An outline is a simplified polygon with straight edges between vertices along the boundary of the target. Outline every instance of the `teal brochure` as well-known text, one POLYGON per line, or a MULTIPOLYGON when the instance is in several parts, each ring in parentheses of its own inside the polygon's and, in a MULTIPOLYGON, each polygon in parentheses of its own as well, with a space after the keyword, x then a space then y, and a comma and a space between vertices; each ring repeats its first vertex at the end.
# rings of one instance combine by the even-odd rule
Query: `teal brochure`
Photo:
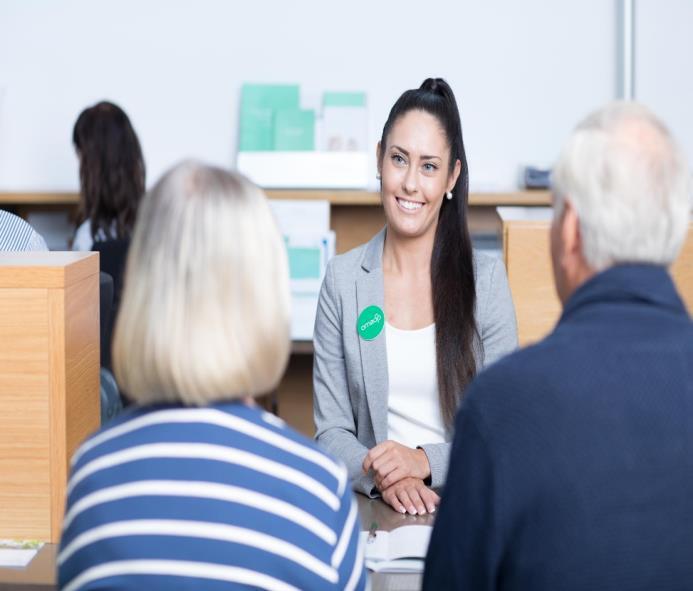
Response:
POLYGON ((310 151, 315 150, 315 113, 311 110, 289 109, 282 109, 275 112, 274 123, 274 149, 280 151, 310 151))
POLYGON ((287 85, 259 84, 244 84, 241 93, 240 131, 239 144, 239 151, 274 151, 274 127, 275 111, 279 109, 299 109, 299 86, 295 84, 287 85))
POLYGON ((325 92, 323 95, 323 107, 366 107, 366 94, 363 92, 325 92))

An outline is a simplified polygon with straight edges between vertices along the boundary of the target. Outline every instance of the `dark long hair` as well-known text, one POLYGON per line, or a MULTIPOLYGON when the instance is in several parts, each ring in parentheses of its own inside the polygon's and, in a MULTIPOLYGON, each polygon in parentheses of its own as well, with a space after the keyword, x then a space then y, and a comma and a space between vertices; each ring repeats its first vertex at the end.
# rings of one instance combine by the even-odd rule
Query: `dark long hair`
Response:
POLYGON ((145 166, 139 140, 125 112, 115 104, 108 102, 100 102, 86 109, 79 115, 73 130, 73 142, 80 158, 80 188, 81 196, 78 214, 78 224, 90 219, 92 240, 101 229, 109 237, 115 221, 116 238, 128 238, 132 232, 138 207, 145 190, 145 166))
POLYGON ((445 133, 450 151, 450 175, 453 171, 457 160, 461 162, 461 170, 453 190, 453 200, 443 199, 440 211, 431 258, 431 280, 436 339, 437 375, 440 405, 446 427, 451 427, 463 391, 476 373, 476 354, 480 344, 474 313, 476 297, 472 247, 467 221, 468 191, 468 170, 458 108, 452 89, 442 78, 429 78, 417 89, 408 90, 401 95, 392 108, 384 127, 381 139, 381 160, 386 151, 386 141, 395 122, 411 110, 421 110, 437 118, 445 133))

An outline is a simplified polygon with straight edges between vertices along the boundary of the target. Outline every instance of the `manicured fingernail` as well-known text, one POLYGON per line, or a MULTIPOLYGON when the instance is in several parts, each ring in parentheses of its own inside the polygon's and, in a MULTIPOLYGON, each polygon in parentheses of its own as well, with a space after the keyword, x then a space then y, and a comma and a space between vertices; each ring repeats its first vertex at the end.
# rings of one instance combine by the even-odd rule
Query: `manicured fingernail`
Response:
POLYGON ((399 512, 403 514, 407 512, 406 511, 404 507, 401 507, 399 510, 399 512))
POLYGON ((409 509, 409 513, 413 515, 416 514, 416 509, 414 507, 410 507, 409 509))
POLYGON ((424 509, 422 509, 418 511, 419 516, 420 515, 424 515, 426 512, 426 510, 424 509))
POLYGON ((429 506, 428 510, 430 514, 435 512, 435 506, 429 506))

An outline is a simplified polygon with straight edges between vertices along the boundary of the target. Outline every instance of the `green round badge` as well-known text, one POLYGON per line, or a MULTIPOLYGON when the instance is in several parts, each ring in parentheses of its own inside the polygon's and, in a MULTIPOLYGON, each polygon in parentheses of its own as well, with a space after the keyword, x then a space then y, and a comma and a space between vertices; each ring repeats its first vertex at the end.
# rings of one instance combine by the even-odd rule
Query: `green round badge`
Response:
POLYGON ((365 308, 359 315, 357 323, 357 330, 361 338, 365 340, 373 340, 379 335, 383 328, 385 323, 385 316, 383 310, 377 306, 372 305, 365 308))

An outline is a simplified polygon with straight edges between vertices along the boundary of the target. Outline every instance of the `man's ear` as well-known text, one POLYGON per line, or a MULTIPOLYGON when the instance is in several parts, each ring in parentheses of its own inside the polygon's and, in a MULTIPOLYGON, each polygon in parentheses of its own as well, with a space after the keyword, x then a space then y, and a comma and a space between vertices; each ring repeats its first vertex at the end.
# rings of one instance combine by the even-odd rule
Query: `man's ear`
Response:
POLYGON ((577 260, 582 260, 582 245, 579 222, 576 210, 569 200, 564 201, 564 210, 562 215, 560 231, 562 244, 562 256, 561 265, 569 264, 571 268, 577 260))

